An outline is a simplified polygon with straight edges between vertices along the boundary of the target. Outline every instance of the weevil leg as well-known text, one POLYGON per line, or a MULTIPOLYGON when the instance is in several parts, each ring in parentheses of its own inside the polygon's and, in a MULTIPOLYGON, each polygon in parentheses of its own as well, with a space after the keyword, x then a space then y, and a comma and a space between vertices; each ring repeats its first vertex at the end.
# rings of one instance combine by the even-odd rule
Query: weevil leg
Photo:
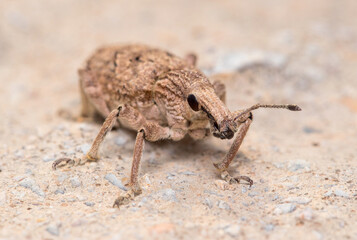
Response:
POLYGON ((236 155, 238 151, 239 147, 240 147, 252 121, 252 117, 251 113, 244 122, 240 124, 240 125, 236 134, 236 138, 234 139, 233 143, 228 152, 225 156, 222 162, 218 163, 213 164, 220 172, 222 180, 223 179, 229 183, 231 184, 234 183, 238 183, 242 180, 246 181, 250 186, 254 183, 253 182, 249 177, 245 176, 232 177, 228 172, 227 170, 230 164, 236 155))
POLYGON ((185 58, 184 58, 186 62, 190 65, 194 66, 195 67, 197 63, 197 55, 193 53, 189 53, 187 54, 186 54, 185 58))
POLYGON ((119 207, 128 203, 133 200, 135 196, 140 195, 142 191, 138 180, 141 158, 142 158, 145 140, 151 141, 152 142, 157 141, 161 139, 168 139, 177 140, 181 139, 185 136, 185 132, 178 129, 170 129, 167 127, 163 127, 156 123, 146 122, 140 130, 138 131, 134 148, 132 165, 129 184, 130 190, 123 194, 119 194, 118 198, 114 201, 113 207, 119 207))
POLYGON ((78 165, 83 164, 88 161, 95 161, 99 159, 98 153, 100 145, 103 141, 106 135, 112 128, 114 124, 115 124, 118 117, 122 108, 120 105, 119 107, 111 112, 106 119, 103 124, 98 134, 94 140, 88 153, 80 158, 68 159, 70 158, 62 158, 58 159, 54 162, 52 166, 54 170, 58 167, 68 165, 78 165))
POLYGON ((144 145, 144 138, 145 136, 144 129, 142 129, 138 131, 134 148, 133 159, 131 171, 130 180, 129 187, 130 185, 130 190, 123 195, 119 195, 119 196, 115 201, 113 205, 113 207, 118 207, 118 208, 122 205, 126 204, 136 196, 140 194, 141 194, 142 191, 138 181, 138 176, 140 167, 140 163, 142 156, 144 145))

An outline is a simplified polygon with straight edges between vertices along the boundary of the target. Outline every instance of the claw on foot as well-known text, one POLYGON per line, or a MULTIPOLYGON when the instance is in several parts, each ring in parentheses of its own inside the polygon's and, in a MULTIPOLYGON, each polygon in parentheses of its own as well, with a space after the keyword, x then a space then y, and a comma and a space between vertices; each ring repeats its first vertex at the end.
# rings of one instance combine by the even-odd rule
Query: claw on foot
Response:
POLYGON ((250 188, 253 184, 253 180, 251 179, 247 176, 239 176, 234 178, 237 182, 238 183, 240 183, 241 180, 243 180, 247 182, 250 188))
POLYGON ((120 195, 115 201, 113 205, 113 208, 116 207, 120 208, 121 205, 125 205, 129 203, 130 201, 134 199, 134 197, 141 194, 142 192, 142 191, 139 184, 133 184, 131 187, 131 189, 123 195, 120 195))
POLYGON ((96 157, 93 157, 89 154, 85 154, 87 155, 84 155, 80 158, 76 158, 72 159, 68 158, 62 158, 55 160, 55 161, 52 166, 53 170, 55 170, 59 167, 63 167, 67 165, 71 166, 71 167, 75 165, 81 165, 87 162, 88 161, 96 161, 100 158, 96 157))
POLYGON ((135 195, 137 195, 131 190, 129 191, 123 195, 119 196, 115 201, 113 205, 113 208, 116 208, 114 207, 120 208, 120 206, 128 204, 131 200, 133 200, 135 195))
POLYGON ((243 180, 247 182, 250 187, 253 185, 253 180, 251 179, 247 176, 241 176, 235 177, 231 177, 227 171, 223 171, 221 174, 222 179, 223 179, 229 183, 230 184, 234 184, 241 183, 241 180, 243 180))
POLYGON ((121 205, 125 205, 129 203, 132 198, 130 197, 132 196, 125 195, 123 196, 119 196, 115 201, 113 205, 113 208, 118 207, 116 208, 120 208, 121 205))
POLYGON ((75 163, 76 162, 72 159, 68 158, 61 158, 56 160, 55 160, 53 164, 52 165, 53 170, 55 170, 59 167, 63 167, 64 166, 69 165, 73 166, 75 163))

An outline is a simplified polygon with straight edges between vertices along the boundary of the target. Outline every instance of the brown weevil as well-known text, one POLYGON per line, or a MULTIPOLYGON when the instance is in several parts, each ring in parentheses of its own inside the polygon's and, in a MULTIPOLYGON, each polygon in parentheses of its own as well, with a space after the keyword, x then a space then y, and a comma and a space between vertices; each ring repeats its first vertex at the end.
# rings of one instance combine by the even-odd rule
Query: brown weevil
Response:
POLYGON ((249 108, 231 113, 225 104, 225 86, 218 81, 211 83, 205 75, 195 67, 196 57, 192 54, 182 59, 166 51, 142 45, 125 45, 100 48, 90 57, 84 68, 79 70, 79 78, 82 103, 82 116, 88 117, 98 114, 106 118, 88 153, 84 157, 74 159, 62 158, 55 161, 52 168, 56 169, 60 165, 75 165, 98 160, 98 150, 105 136, 115 124, 137 131, 129 185, 130 189, 125 195, 121 195, 114 201, 114 208, 126 203, 136 195, 142 193, 138 181, 138 173, 145 140, 153 142, 165 139, 179 141, 187 134, 195 140, 203 139, 210 134, 221 139, 231 139, 236 135, 232 145, 222 161, 213 165, 219 170, 222 178, 229 183, 239 183, 242 179, 251 185, 253 181, 247 176, 230 177, 227 169, 235 156, 246 134, 253 119, 251 111, 260 108, 282 108, 294 111, 302 110, 296 105, 279 105, 257 104, 249 108))

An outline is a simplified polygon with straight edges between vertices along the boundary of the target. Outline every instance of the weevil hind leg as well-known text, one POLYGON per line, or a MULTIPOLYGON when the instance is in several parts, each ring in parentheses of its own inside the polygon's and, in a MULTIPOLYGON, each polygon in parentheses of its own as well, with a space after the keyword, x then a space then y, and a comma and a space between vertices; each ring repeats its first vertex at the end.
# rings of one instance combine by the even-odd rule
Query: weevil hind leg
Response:
POLYGON ((242 143, 252 121, 252 115, 249 115, 243 123, 241 123, 236 134, 236 137, 233 142, 228 152, 220 163, 215 163, 214 165, 220 172, 221 178, 231 184, 238 183, 240 183, 242 179, 243 180, 249 184, 250 186, 254 183, 253 182, 249 177, 245 176, 232 177, 228 172, 227 170, 230 164, 236 155, 237 152, 242 143))

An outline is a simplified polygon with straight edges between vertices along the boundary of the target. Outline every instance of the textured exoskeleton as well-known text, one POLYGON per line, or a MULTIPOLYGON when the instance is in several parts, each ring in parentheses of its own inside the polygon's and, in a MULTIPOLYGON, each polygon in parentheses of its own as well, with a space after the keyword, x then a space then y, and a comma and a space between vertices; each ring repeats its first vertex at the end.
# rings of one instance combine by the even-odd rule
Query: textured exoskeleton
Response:
POLYGON ((203 139, 211 133, 216 137, 223 139, 231 139, 236 134, 232 145, 222 162, 213 165, 221 172, 221 177, 230 183, 237 183, 245 179, 250 185, 254 182, 247 176, 231 177, 226 170, 235 156, 241 144, 252 121, 251 111, 260 107, 279 108, 284 108, 295 111, 301 110, 297 105, 265 105, 257 104, 249 108, 232 113, 225 105, 225 86, 218 82, 211 83, 205 75, 195 67, 196 57, 192 54, 182 59, 168 52, 142 45, 125 45, 99 48, 89 59, 85 67, 79 70, 80 82, 80 88, 82 99, 82 115, 87 117, 98 113, 106 119, 91 148, 87 154, 81 158, 75 159, 62 158, 55 161, 54 168, 61 164, 82 164, 89 160, 94 161, 98 159, 98 149, 106 134, 117 123, 123 127, 137 131, 130 180, 130 191, 116 199, 114 206, 119 206, 125 203, 134 196, 142 192, 138 182, 138 173, 145 140, 154 142, 163 139, 179 141, 187 134, 196 140, 203 139))

